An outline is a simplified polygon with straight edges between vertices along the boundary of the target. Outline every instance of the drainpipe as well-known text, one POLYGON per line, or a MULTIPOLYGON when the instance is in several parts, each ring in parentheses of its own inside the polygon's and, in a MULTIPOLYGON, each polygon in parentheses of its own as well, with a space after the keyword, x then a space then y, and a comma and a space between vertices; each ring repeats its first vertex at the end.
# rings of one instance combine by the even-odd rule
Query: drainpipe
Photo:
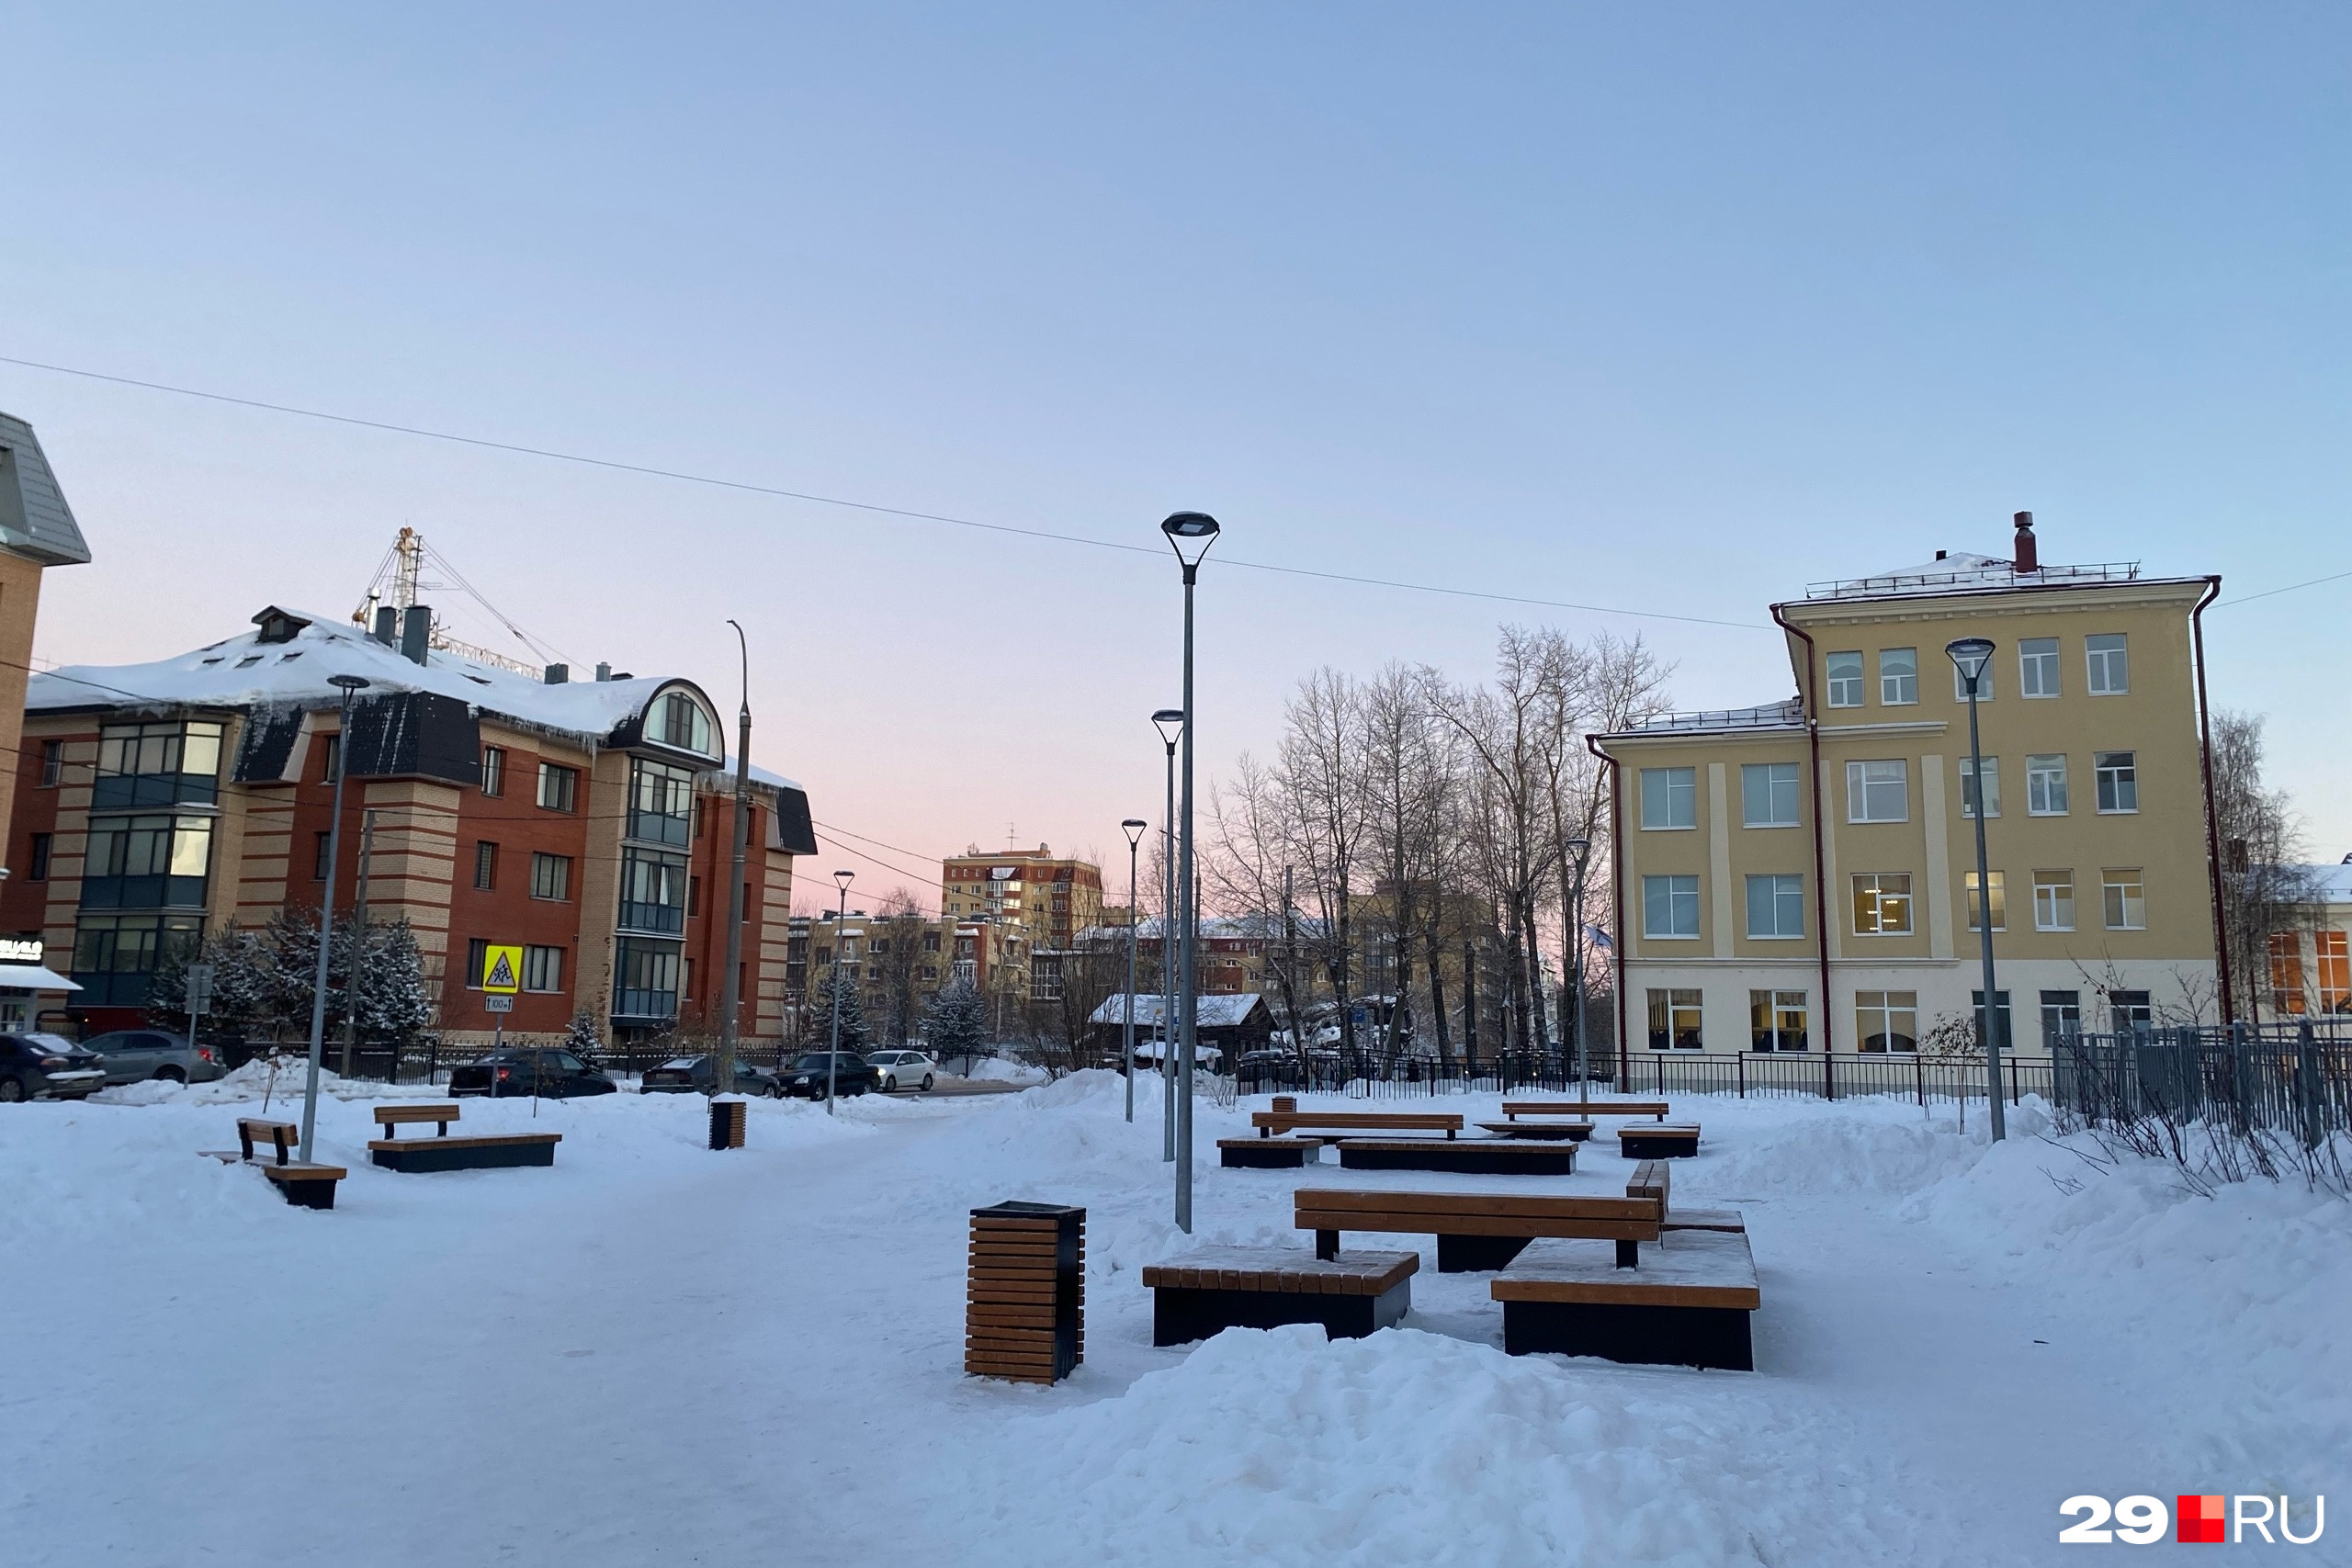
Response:
POLYGON ((1786 632, 1803 640, 1806 649, 1806 673, 1800 699, 1805 714, 1810 755, 1817 948, 1821 989, 1820 1034, 1826 1064, 1834 1047, 1834 1008, 1831 996, 1830 962, 1827 947, 1826 886, 1825 882, 1824 793, 1820 787, 1821 759, 1817 711, 1818 678, 1815 644, 1812 635, 1784 619, 1781 604, 1770 606, 1771 618, 1786 632))
POLYGON ((2222 1023, 2226 1027, 2234 1022, 2234 1004, 2211 764, 2210 726, 2201 613, 2220 593, 2222 578, 2213 574, 2206 579, 2208 588, 2192 611, 2191 625, 2197 686, 2201 773, 2209 856, 2209 876, 2213 930, 2216 943, 2222 1023))
POLYGON ((1628 939, 1623 874, 1623 814, 1620 786, 1622 773, 1618 760, 1600 750, 1592 735, 1587 735, 1585 743, 1608 772, 1611 816, 1611 851, 1612 920, 1616 930, 1612 932, 1611 959, 1615 993, 1620 1056, 1614 1091, 1622 1096, 1626 1090, 1629 1070, 1628 1000, 1624 972, 1624 943, 1628 939))

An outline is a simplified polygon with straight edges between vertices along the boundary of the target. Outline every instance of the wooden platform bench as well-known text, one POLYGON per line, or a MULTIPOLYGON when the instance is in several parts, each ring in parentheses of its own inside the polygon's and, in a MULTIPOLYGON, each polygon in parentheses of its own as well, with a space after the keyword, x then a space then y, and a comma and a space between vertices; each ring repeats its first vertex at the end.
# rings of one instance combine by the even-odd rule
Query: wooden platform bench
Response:
POLYGON ((199 1152, 228 1163, 256 1163, 256 1148, 266 1143, 274 1153, 275 1159, 259 1167, 290 1204, 322 1210, 333 1210, 336 1184, 348 1174, 346 1168, 294 1159, 292 1156, 299 1144, 300 1129, 293 1123, 256 1118, 238 1118, 239 1150, 199 1152))
POLYGON ((1612 1241, 1620 1267, 1637 1267, 1640 1242, 1657 1243, 1661 1234, 1661 1205, 1653 1199, 1640 1198, 1299 1189, 1295 1194, 1295 1225, 1315 1232, 1317 1258, 1338 1257, 1340 1235, 1346 1232, 1435 1235, 1440 1272, 1488 1270, 1505 1268, 1533 1241, 1546 1237, 1612 1241))
POLYGON ((1339 1141, 1340 1164, 1345 1168, 1435 1170, 1474 1174, 1546 1175, 1572 1173, 1578 1146, 1573 1143, 1521 1142, 1498 1139, 1453 1140, 1382 1140, 1350 1138, 1339 1141))
POLYGON ((1622 1127, 1617 1131, 1621 1151, 1626 1157, 1641 1160, 1693 1156, 1697 1153, 1701 1131, 1699 1124, 1668 1125, 1660 1123, 1656 1125, 1622 1127))
POLYGON ((1419 1269, 1419 1255, 1412 1252, 1350 1251, 1321 1259, 1287 1248, 1211 1246, 1144 1268, 1142 1282, 1155 1292, 1153 1344, 1164 1347, 1206 1338, 1227 1327, 1266 1328, 1295 1324, 1319 1324, 1329 1338, 1362 1337, 1397 1323, 1410 1306, 1409 1277, 1419 1269))
POLYGON ((1621 1269, 1598 1242, 1570 1240, 1543 1241, 1531 1246, 1493 1280, 1489 1293, 1504 1306, 1505 1349, 1514 1355, 1544 1352, 1596 1357, 1623 1362, 1753 1371, 1750 1316, 1761 1302, 1747 1237, 1742 1231, 1689 1230, 1645 1252, 1638 1269, 1621 1269))
POLYGON ((1663 1206, 1662 1232, 1668 1235, 1675 1232, 1686 1230, 1745 1231, 1744 1218, 1737 1210, 1704 1208, 1676 1207, 1670 1201, 1671 1168, 1664 1159, 1643 1160, 1626 1183, 1626 1196, 1652 1198, 1663 1206))
POLYGON ((1647 1116, 1662 1122, 1669 1110, 1668 1102, 1626 1100, 1604 1101, 1551 1100, 1544 1101, 1505 1101, 1501 1105, 1507 1122, 1522 1116, 1589 1118, 1600 1116, 1647 1116))
POLYGON ((1296 1138, 1272 1138, 1261 1137, 1218 1139, 1220 1165, 1227 1168, 1302 1168, 1316 1162, 1325 1140, 1317 1137, 1296 1138))
POLYGON ((384 1135, 368 1143, 372 1162, 379 1167, 401 1172, 426 1172, 465 1169, 552 1166, 560 1133, 449 1136, 448 1124, 460 1119, 461 1108, 456 1103, 379 1104, 373 1115, 384 1135), (433 1122, 439 1130, 435 1137, 401 1140, 395 1133, 398 1126, 433 1122))
POLYGON ((1501 1137, 1533 1140, 1565 1140, 1582 1142, 1589 1139, 1596 1124, 1588 1120, 1553 1121, 1506 1121, 1498 1122, 1477 1122, 1481 1130, 1501 1137))
POLYGON ((1465 1119, 1458 1113, 1399 1112, 1334 1112, 1275 1110, 1251 1113, 1251 1123, 1261 1138, 1309 1129, 1339 1134, 1409 1131, 1442 1132, 1448 1139, 1458 1135, 1465 1119))

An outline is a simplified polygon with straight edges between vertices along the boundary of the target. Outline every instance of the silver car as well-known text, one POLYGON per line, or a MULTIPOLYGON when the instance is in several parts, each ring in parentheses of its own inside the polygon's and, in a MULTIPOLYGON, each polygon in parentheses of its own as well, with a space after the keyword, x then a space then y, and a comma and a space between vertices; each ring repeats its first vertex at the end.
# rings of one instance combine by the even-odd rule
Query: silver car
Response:
POLYGON ((214 1047, 192 1043, 187 1037, 161 1031, 142 1029, 113 1032, 83 1042, 86 1048, 102 1055, 108 1086, 154 1079, 184 1083, 209 1082, 224 1076, 225 1070, 214 1047))
POLYGON ((936 1065, 923 1053, 903 1048, 869 1053, 865 1059, 880 1073, 880 1089, 888 1093, 904 1088, 918 1088, 929 1091, 935 1083, 936 1065))

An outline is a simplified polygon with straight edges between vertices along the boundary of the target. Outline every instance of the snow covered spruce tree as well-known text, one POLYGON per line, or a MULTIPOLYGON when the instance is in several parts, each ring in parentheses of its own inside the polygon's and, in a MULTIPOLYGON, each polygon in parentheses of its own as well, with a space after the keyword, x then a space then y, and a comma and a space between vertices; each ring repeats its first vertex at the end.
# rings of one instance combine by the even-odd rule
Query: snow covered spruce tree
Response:
POLYGON ((988 1041, 987 1009, 982 996, 969 981, 958 978, 934 994, 923 1020, 926 1042, 933 1055, 944 1066, 952 1055, 968 1060, 984 1054, 988 1041))
POLYGON ((858 985, 837 970, 831 971, 826 984, 818 990, 812 1011, 810 1049, 826 1049, 833 1038, 833 1010, 837 997, 840 1007, 838 1044, 842 1051, 863 1053, 871 1045, 872 1032, 864 1010, 863 999, 858 985))
MULTIPOLYGON (((405 919, 383 923, 370 921, 359 963, 358 1035, 368 1045, 407 1046, 419 1039, 429 1021, 431 1005, 420 950, 405 919)), ((284 1037, 304 1037, 310 1027, 318 954, 317 913, 283 908, 274 911, 257 943, 269 960, 257 989, 267 1025, 284 1037)), ((330 948, 326 1025, 330 1037, 340 1032, 345 1013, 356 931, 347 919, 338 926, 330 948)))
POLYGON ((562 1048, 570 1051, 592 1068, 601 1066, 603 1046, 594 1014, 584 1008, 576 1012, 569 1025, 562 1048))
POLYGON ((194 953, 175 950, 166 954, 154 976, 146 1008, 150 1022, 186 1032, 192 1021, 186 1009, 187 966, 195 961, 213 964, 215 975, 209 1008, 203 1026, 205 1034, 243 1035, 273 1024, 275 959, 257 933, 232 923, 214 932, 194 953))

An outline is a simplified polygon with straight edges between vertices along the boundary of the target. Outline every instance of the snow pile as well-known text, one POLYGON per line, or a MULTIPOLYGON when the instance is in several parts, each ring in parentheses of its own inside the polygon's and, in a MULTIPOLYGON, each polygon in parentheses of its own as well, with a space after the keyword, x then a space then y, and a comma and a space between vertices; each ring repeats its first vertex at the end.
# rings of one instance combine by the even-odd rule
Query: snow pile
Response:
POLYGON ((1027 1086, 1046 1083, 1051 1076, 1045 1069, 1003 1057, 989 1057, 978 1061, 965 1076, 969 1081, 1005 1082, 1027 1086))
MULTIPOLYGON (((286 1055, 274 1069, 266 1058, 256 1058, 209 1083, 181 1084, 161 1079, 150 1079, 105 1089, 89 1098, 95 1103, 136 1106, 174 1104, 215 1105, 269 1100, 273 1116, 288 1101, 299 1110, 307 1082, 307 1055, 286 1055)), ((425 1084, 385 1084, 379 1080, 344 1077, 322 1065, 320 1078, 320 1095, 342 1100, 369 1100, 388 1099, 447 1099, 447 1087, 425 1084)))

